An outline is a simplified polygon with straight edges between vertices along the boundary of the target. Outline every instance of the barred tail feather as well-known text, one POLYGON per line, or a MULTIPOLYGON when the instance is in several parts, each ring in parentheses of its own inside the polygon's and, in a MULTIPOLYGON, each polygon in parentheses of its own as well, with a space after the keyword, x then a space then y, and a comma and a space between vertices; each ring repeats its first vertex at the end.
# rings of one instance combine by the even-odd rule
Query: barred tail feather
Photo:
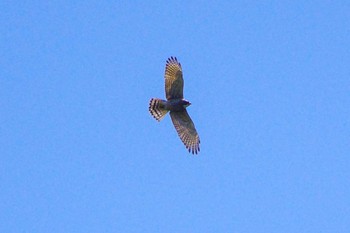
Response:
POLYGON ((160 121, 165 117, 166 113, 170 110, 166 110, 165 107, 165 101, 160 99, 153 98, 150 100, 149 109, 149 110, 151 114, 157 121, 160 121))

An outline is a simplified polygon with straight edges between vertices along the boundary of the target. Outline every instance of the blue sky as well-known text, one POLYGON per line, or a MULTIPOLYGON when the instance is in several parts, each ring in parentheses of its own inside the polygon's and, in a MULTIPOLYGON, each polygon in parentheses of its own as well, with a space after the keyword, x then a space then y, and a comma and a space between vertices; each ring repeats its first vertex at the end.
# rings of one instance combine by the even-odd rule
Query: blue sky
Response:
POLYGON ((277 232, 350 232, 350 4, 346 1, 176 1, 86 1, 79 3, 68 1, 1 1, 0 28, 0 185, 0 232, 277 232), (197 156, 190 155, 183 146, 168 116, 158 124, 148 112, 148 100, 153 97, 164 97, 164 69, 166 58, 176 56, 182 64, 185 82, 184 96, 193 103, 188 109, 201 138, 201 153, 197 156))

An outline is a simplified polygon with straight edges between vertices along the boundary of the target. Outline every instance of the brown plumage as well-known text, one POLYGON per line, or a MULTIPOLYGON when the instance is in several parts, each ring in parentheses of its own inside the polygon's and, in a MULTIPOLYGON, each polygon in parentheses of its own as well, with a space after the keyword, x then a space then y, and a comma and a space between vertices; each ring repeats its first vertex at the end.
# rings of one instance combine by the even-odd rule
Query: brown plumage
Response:
POLYGON ((191 119, 186 110, 186 109, 191 103, 183 98, 183 90, 184 84, 182 71, 181 64, 178 62, 176 57, 171 57, 166 61, 165 74, 165 91, 167 100, 163 100, 155 98, 152 98, 150 101, 149 110, 151 114, 157 121, 161 121, 164 117, 168 111, 170 111, 170 115, 173 123, 178 134, 181 140, 189 151, 193 154, 197 154, 200 150, 199 146, 200 142, 199 136, 191 119))

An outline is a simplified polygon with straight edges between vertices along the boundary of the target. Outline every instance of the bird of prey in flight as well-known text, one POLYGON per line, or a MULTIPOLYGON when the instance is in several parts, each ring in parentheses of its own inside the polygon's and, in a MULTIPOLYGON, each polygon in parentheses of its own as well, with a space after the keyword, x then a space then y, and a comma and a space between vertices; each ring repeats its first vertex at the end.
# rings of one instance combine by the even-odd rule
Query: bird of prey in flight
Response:
POLYGON ((190 117, 186 109, 191 103, 183 98, 183 91, 184 83, 182 70, 181 65, 178 61, 176 57, 171 57, 166 60, 165 75, 165 88, 166 100, 155 98, 151 98, 149 106, 149 110, 151 114, 157 121, 161 121, 165 117, 166 113, 170 111, 170 115, 175 128, 181 140, 184 144, 190 153, 197 154, 200 150, 199 146, 200 142, 200 138, 190 117))

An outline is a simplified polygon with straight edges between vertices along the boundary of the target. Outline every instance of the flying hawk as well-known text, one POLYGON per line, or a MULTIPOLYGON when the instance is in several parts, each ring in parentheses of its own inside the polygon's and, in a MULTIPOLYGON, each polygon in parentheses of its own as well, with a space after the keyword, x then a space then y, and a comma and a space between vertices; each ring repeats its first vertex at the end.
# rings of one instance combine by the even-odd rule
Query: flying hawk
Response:
POLYGON ((186 108, 192 104, 183 98, 183 89, 184 85, 183 76, 181 65, 178 61, 176 57, 171 57, 166 60, 165 75, 165 86, 166 100, 155 98, 151 98, 149 106, 149 110, 151 114, 157 121, 161 121, 165 117, 166 113, 170 111, 170 116, 180 138, 190 153, 197 154, 200 150, 199 146, 200 142, 199 136, 191 119, 187 112, 186 108))

